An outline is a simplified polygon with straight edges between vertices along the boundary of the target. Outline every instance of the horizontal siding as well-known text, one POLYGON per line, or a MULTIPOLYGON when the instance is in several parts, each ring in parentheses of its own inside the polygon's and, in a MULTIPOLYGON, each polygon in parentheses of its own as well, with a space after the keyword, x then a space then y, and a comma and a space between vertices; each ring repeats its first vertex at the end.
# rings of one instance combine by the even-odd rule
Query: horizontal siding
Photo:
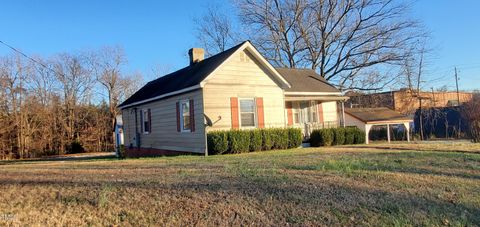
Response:
MULTIPOLYGON (((152 131, 150 134, 140 134, 141 148, 152 148, 170 150, 191 151, 189 152, 203 153, 205 149, 204 124, 202 90, 198 90, 187 93, 138 106, 136 106, 138 115, 141 109, 151 109, 152 131), (186 99, 194 99, 195 127, 195 132, 177 132, 176 111, 176 102, 186 99)), ((131 144, 136 147, 135 136, 135 115, 134 108, 123 109, 123 118, 128 123, 124 125, 125 135, 125 145, 128 146, 131 144)), ((137 129, 140 131, 140 124, 137 129)))
POLYGON ((345 126, 355 126, 363 131, 365 131, 365 123, 357 119, 346 113, 345 116, 345 126))
POLYGON ((321 103, 323 111, 323 117, 325 122, 329 121, 333 121, 338 122, 338 115, 337 102, 333 101, 331 102, 323 102, 321 103))
POLYGON ((284 100, 283 90, 274 82, 272 78, 248 52, 244 52, 249 59, 248 62, 240 60, 240 53, 234 56, 214 73, 205 84, 204 91, 204 97, 205 113, 214 123, 213 127, 208 128, 208 130, 226 130, 231 129, 231 118, 230 97, 249 98, 262 97, 264 105, 264 117, 265 127, 285 127, 284 100))

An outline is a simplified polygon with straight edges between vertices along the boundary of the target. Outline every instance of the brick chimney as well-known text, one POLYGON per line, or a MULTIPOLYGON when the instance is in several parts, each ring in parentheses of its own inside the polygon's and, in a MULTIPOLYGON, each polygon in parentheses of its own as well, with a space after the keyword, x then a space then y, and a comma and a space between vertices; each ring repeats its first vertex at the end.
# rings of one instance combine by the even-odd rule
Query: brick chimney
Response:
POLYGON ((189 50, 190 65, 192 65, 201 61, 204 60, 204 49, 200 48, 193 48, 189 50))

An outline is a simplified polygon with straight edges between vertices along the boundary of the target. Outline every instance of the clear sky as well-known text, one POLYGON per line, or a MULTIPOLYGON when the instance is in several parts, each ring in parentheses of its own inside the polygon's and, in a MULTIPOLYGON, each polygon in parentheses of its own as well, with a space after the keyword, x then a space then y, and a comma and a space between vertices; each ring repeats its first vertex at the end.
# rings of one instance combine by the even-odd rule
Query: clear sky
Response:
MULTIPOLYGON (((192 18, 202 13, 207 0, 146 1, 106 0, 102 1, 94 0, 71 1, 59 0, 12 0, 0 2, 0 39, 30 55, 50 56, 55 53, 73 51, 89 48, 96 48, 106 45, 119 45, 124 47, 129 61, 127 71, 131 72, 138 71, 148 76, 152 75, 152 70, 158 66, 166 66, 172 70, 183 67, 187 64, 187 50, 195 45, 195 39, 192 18)), ((454 89, 453 67, 458 65, 461 89, 480 89, 480 0, 419 0, 413 4, 413 15, 422 21, 432 35, 431 46, 434 50, 429 60, 428 79, 434 81, 424 87, 438 87, 445 84, 454 89)), ((10 49, 0 46, 0 56, 9 53, 10 49)))

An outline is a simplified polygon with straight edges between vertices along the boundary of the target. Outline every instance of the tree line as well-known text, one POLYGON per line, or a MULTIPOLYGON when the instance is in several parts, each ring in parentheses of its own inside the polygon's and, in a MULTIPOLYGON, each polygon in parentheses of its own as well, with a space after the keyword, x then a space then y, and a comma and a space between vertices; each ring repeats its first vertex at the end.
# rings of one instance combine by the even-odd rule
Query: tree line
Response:
POLYGON ((18 54, 13 54, 0 57, 0 159, 27 158, 81 151, 112 151, 114 118, 118 113, 117 105, 136 90, 141 84, 141 76, 137 74, 125 75, 121 69, 127 62, 123 49, 119 47, 105 47, 96 50, 56 54, 51 57, 34 57, 30 59, 18 54))

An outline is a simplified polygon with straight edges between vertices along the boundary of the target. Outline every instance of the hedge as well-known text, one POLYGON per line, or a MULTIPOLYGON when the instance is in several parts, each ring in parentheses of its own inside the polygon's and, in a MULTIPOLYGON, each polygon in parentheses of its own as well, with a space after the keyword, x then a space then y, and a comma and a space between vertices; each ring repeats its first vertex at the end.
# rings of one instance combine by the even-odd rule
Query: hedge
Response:
POLYGON ((355 131, 356 127, 348 127, 344 129, 345 131, 345 141, 344 143, 345 145, 354 144, 355 140, 354 141, 355 137, 355 131))
POLYGON ((327 146, 335 145, 354 144, 361 144, 365 143, 365 133, 359 129, 355 127, 348 127, 346 128, 333 128, 325 129, 313 130, 310 136, 310 142, 312 147, 327 146))
POLYGON ((270 128, 268 129, 238 130, 220 131, 212 131, 207 134, 207 141, 209 153, 210 154, 242 153, 255 151, 277 149, 283 149, 299 147, 301 145, 303 137, 300 129, 292 128, 270 128))
POLYGON ((345 128, 338 128, 334 130, 334 145, 344 145, 345 143, 345 136, 346 132, 345 128))

